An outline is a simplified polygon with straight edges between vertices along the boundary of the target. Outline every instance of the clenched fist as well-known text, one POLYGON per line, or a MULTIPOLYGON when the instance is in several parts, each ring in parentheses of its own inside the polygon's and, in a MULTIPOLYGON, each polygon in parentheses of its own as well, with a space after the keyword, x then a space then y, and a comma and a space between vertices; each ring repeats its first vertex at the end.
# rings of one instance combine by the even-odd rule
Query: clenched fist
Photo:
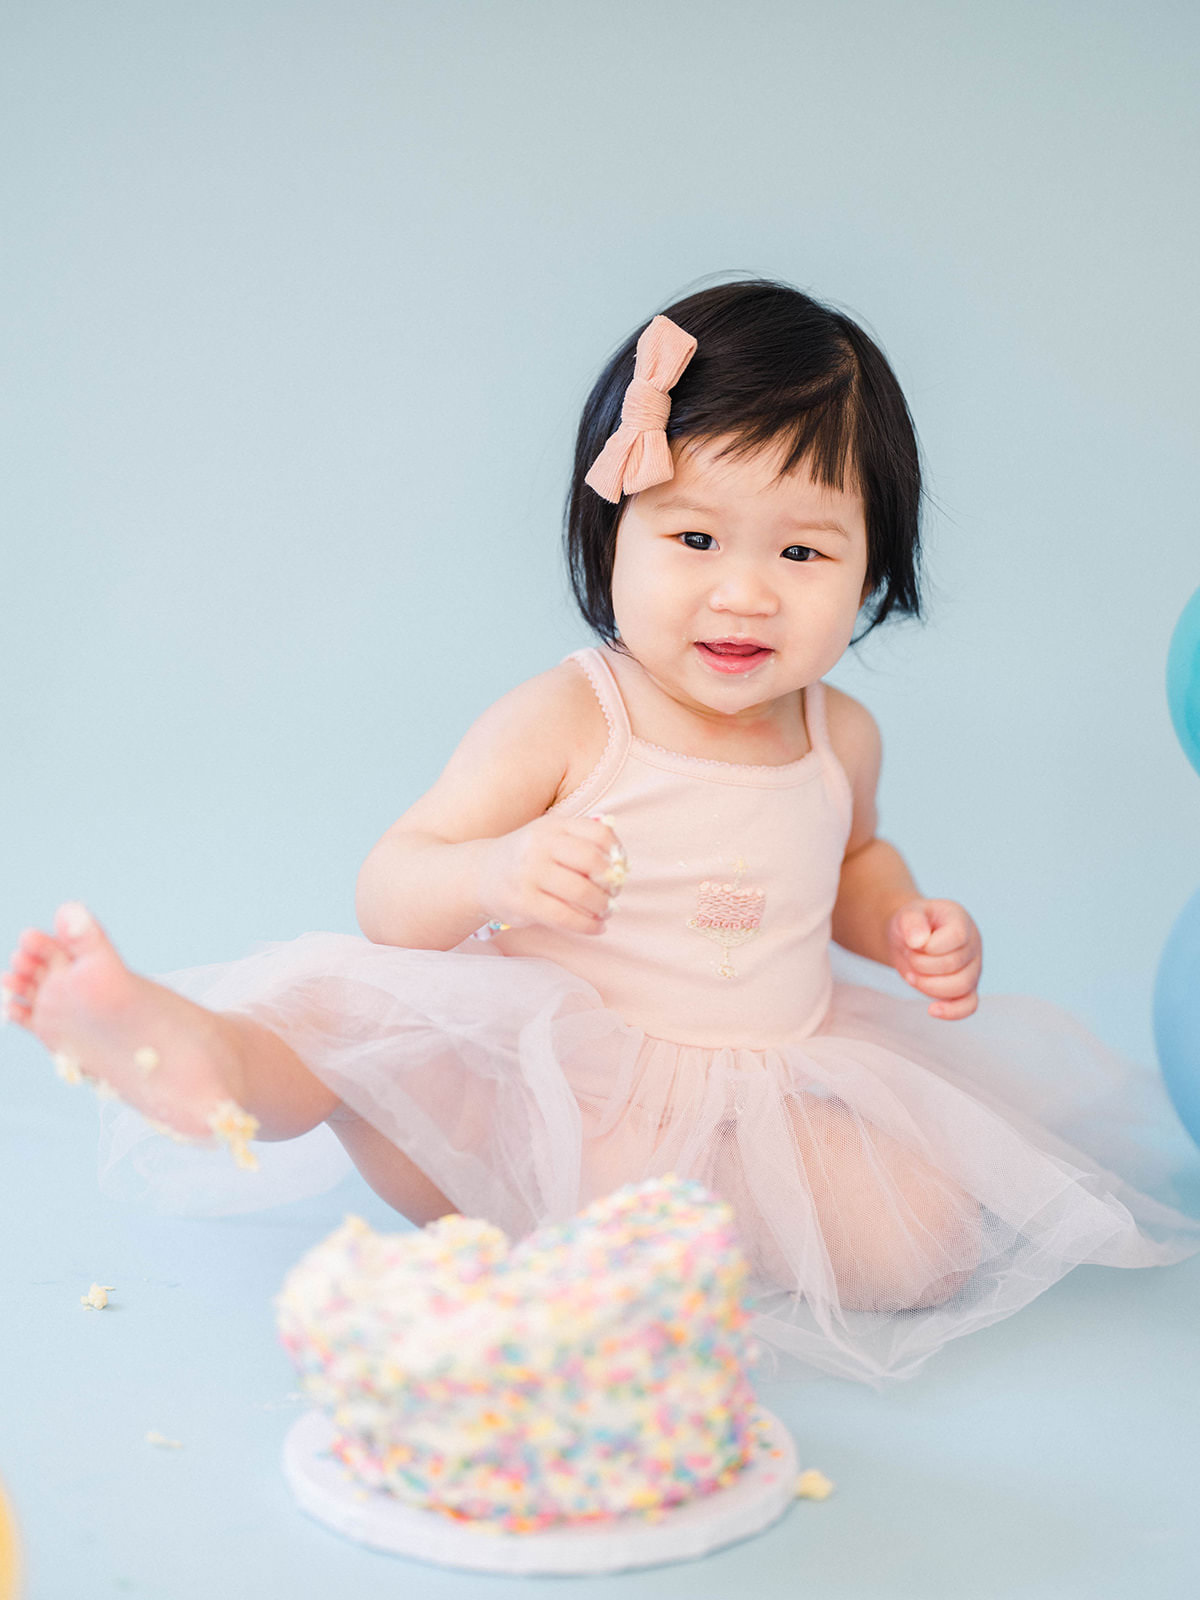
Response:
POLYGON ((894 912, 887 925, 887 938, 892 965, 909 984, 936 1001, 928 1007, 929 1015, 950 1020, 964 1018, 976 1010, 978 1003, 976 991, 982 965, 982 943, 978 928, 966 910, 954 901, 919 899, 909 901, 894 912))
POLYGON ((624 877, 624 852, 609 820, 593 817, 563 817, 552 811, 493 841, 481 869, 477 889, 479 901, 491 920, 514 927, 541 924, 573 932, 601 934, 624 877))

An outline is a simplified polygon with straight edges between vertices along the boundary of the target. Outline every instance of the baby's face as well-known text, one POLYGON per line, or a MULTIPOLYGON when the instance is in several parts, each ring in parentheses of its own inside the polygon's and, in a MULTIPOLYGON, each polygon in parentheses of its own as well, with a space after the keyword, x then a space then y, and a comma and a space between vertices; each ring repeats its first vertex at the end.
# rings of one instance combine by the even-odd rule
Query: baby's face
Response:
POLYGON ((722 441, 699 445, 683 441, 672 446, 676 475, 669 481, 638 493, 629 501, 618 528, 612 583, 612 602, 620 640, 663 692, 692 711, 752 722, 773 702, 823 677, 847 649, 866 595, 867 539, 864 509, 859 495, 818 486, 803 469, 776 481, 780 451, 714 461, 722 441), (748 665, 730 672, 702 644, 732 637, 752 638, 768 648, 748 665))

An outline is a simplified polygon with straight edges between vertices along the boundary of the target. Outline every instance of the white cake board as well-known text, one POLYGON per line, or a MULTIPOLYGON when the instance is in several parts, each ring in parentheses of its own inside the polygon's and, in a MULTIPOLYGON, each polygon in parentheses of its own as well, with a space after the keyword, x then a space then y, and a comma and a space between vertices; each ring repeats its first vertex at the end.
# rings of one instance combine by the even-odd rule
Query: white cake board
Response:
POLYGON ((330 1451, 335 1431, 327 1415, 313 1410, 295 1421, 284 1442, 283 1471, 294 1496, 305 1512, 353 1540, 395 1554, 454 1568, 516 1574, 578 1574, 608 1572, 692 1559, 763 1530, 780 1517, 794 1499, 797 1464, 792 1438, 780 1419, 760 1408, 759 1416, 767 1423, 748 1463, 729 1486, 665 1511, 658 1522, 631 1515, 585 1526, 550 1528, 535 1532, 484 1531, 429 1510, 408 1505, 386 1491, 362 1489, 330 1451))

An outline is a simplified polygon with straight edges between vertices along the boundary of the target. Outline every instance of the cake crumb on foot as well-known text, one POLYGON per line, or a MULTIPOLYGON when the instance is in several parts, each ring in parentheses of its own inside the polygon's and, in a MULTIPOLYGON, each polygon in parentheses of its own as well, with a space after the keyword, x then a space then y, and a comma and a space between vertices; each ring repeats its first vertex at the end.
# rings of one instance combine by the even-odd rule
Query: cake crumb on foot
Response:
POLYGON ((87 1294, 80 1297, 83 1307, 100 1310, 108 1305, 108 1294, 115 1291, 115 1286, 93 1283, 87 1294))
POLYGON ((56 1074, 69 1084, 74 1085, 82 1083, 85 1076, 81 1069, 78 1059, 69 1053, 64 1051, 54 1053, 53 1058, 56 1074))
POLYGON ((206 1119, 215 1136, 228 1145, 237 1165, 247 1170, 257 1170, 258 1162, 254 1153, 249 1147, 249 1140, 253 1138, 259 1127, 258 1119, 244 1110, 234 1100, 224 1100, 216 1105, 206 1119))

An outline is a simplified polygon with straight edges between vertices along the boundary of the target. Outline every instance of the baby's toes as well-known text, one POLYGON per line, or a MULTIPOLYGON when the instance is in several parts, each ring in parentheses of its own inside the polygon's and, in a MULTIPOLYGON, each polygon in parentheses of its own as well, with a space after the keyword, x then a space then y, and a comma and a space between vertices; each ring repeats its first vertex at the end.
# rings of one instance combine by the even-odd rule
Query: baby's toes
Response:
POLYGON ((28 955, 19 949, 14 951, 9 960, 8 974, 14 977, 38 981, 45 971, 45 962, 28 955))
POLYGON ((55 940, 37 930, 27 929, 22 934, 10 958, 8 971, 0 981, 6 991, 32 1005, 36 999, 37 990, 49 972, 60 966, 68 965, 70 959, 65 951, 55 940))
POLYGON ((44 963, 24 956, 19 950, 13 953, 7 970, 0 981, 7 987, 11 987, 23 993, 27 992, 26 986, 34 990, 45 975, 46 968, 44 963))
POLYGON ((9 973, 14 977, 32 981, 35 986, 41 982, 47 971, 47 965, 45 961, 30 955, 18 948, 9 959, 9 973))
POLYGON ((59 907, 55 914, 54 921, 55 934, 67 956, 72 960, 92 954, 109 946, 109 942, 100 927, 85 906, 78 902, 66 902, 59 907))
POLYGON ((52 967, 56 961, 67 962, 69 958, 66 951, 58 940, 36 928, 27 928, 20 935, 14 957, 14 965, 19 958, 52 967))
POLYGON ((11 1021, 28 1026, 31 1018, 33 993, 35 986, 27 980, 17 978, 9 972, 0 977, 0 1015, 7 1021, 11 1021))

